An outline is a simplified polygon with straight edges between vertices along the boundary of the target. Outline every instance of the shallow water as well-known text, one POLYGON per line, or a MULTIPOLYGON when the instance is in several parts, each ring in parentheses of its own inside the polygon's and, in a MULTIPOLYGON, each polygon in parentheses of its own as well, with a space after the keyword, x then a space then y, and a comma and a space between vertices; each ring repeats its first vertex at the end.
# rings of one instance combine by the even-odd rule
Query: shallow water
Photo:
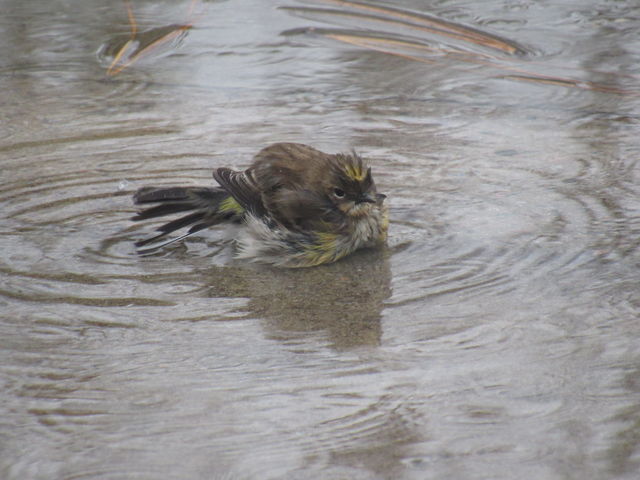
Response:
POLYGON ((329 2, 267 2, 256 0, 196 3, 138 0, 132 4, 140 32, 173 24, 192 24, 179 42, 165 43, 110 77, 105 47, 128 35, 127 10, 118 2, 52 0, 48 2, 4 2, 0 31, 0 109, 0 206, 0 477, 4 479, 245 479, 636 478, 640 469, 640 168, 640 34, 638 2, 542 2, 396 1, 385 4, 458 22, 516 41, 528 53, 517 56, 487 54, 486 47, 419 34, 438 52, 420 57, 377 22, 384 47, 377 50, 323 36, 324 29, 359 31, 373 26, 335 13, 282 10, 276 6, 348 8, 329 2), (392 214, 388 249, 360 252, 334 265, 299 271, 276 271, 236 262, 221 231, 206 232, 155 256, 137 257, 132 243, 153 231, 154 224, 132 225, 131 193, 141 185, 210 184, 212 168, 223 165, 242 168, 261 147, 275 141, 299 141, 332 152, 354 149, 371 160, 379 189, 388 195, 392 214), (466 49, 464 58, 441 54, 448 47, 466 49))

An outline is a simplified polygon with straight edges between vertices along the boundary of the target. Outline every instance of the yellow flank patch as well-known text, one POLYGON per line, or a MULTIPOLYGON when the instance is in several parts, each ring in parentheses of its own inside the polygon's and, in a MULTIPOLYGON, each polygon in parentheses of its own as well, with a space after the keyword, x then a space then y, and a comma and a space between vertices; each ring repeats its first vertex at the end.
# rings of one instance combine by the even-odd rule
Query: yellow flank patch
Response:
POLYGON ((361 181, 365 178, 366 172, 361 165, 354 165, 346 164, 345 167, 345 171, 348 177, 356 181, 361 181))
POLYGON ((230 196, 221 201, 219 207, 219 211, 222 213, 234 213, 238 215, 242 215, 245 211, 243 207, 231 196, 230 196))
POLYGON ((306 264, 310 266, 314 266, 334 261, 342 256, 337 253, 337 243, 338 235, 336 234, 324 232, 319 232, 315 234, 318 240, 317 242, 307 247, 304 255, 306 264))
POLYGON ((377 239, 379 243, 385 243, 387 240, 388 233, 389 221, 388 211, 385 211, 383 214, 382 222, 380 226, 380 231, 377 239))

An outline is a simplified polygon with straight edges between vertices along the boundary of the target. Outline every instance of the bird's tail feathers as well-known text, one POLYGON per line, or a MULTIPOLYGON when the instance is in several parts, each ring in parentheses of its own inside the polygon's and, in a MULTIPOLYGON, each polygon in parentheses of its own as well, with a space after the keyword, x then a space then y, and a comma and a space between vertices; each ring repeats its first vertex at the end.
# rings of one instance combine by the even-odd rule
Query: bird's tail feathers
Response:
POLYGON ((224 222, 238 222, 244 214, 243 210, 228 192, 221 188, 195 187, 143 187, 137 191, 134 197, 134 203, 146 207, 133 216, 132 220, 137 221, 166 216, 178 213, 188 213, 164 224, 156 229, 159 233, 149 238, 141 240, 135 243, 138 253, 143 254, 153 253, 167 245, 183 239, 205 228, 224 222), (175 238, 167 238, 167 235, 189 226, 185 233, 175 238))

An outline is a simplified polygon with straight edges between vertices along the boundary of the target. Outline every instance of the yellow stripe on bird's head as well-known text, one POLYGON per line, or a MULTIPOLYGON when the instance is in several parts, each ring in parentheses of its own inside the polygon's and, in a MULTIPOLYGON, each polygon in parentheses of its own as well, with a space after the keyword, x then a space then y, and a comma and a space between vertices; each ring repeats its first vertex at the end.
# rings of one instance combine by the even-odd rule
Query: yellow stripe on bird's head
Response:
POLYGON ((365 177, 367 173, 362 164, 353 164, 347 163, 344 167, 345 172, 349 178, 357 182, 361 182, 365 177))

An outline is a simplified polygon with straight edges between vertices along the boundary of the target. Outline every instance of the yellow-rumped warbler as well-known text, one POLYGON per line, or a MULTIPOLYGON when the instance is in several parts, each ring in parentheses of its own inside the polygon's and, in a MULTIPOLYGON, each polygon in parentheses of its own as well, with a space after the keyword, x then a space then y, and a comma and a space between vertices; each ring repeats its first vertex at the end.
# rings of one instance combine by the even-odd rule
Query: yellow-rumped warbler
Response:
POLYGON ((140 205, 157 204, 139 212, 132 220, 140 220, 184 212, 190 213, 157 228, 160 234, 136 243, 140 253, 149 253, 207 227, 222 223, 244 223, 245 227, 236 239, 237 247, 236 257, 271 265, 289 267, 307 267, 333 262, 361 248, 373 246, 386 240, 388 224, 388 211, 384 201, 387 196, 377 193, 370 169, 361 157, 355 154, 327 154, 306 145, 293 143, 276 143, 261 150, 254 158, 253 164, 245 171, 239 172, 226 168, 218 168, 212 174, 221 187, 142 187, 134 196, 134 202, 140 205), (162 237, 184 227, 190 227, 184 235, 167 241, 162 237))

